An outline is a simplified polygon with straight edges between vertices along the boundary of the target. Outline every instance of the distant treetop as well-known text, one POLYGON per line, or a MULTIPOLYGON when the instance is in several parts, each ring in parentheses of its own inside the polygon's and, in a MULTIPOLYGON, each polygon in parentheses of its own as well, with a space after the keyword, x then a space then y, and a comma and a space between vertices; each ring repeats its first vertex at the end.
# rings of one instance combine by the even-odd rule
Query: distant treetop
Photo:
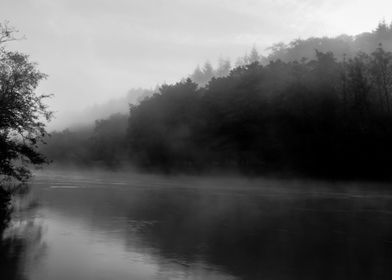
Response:
MULTIPOLYGON (((382 20, 372 32, 366 32, 353 36, 343 34, 335 37, 312 37, 305 39, 295 39, 288 43, 279 42, 266 49, 267 55, 261 55, 254 45, 249 53, 238 58, 234 66, 242 66, 257 62, 263 65, 265 65, 272 61, 280 60, 284 62, 312 60, 316 58, 316 50, 320 52, 332 52, 338 60, 343 60, 344 57, 349 58, 353 57, 360 52, 370 54, 381 44, 385 51, 392 51, 392 23, 389 24, 382 20)), ((220 60, 215 70, 208 61, 203 68, 197 67, 189 77, 200 86, 204 86, 214 77, 223 77, 228 75, 232 69, 233 65, 232 66, 229 59, 220 60)))

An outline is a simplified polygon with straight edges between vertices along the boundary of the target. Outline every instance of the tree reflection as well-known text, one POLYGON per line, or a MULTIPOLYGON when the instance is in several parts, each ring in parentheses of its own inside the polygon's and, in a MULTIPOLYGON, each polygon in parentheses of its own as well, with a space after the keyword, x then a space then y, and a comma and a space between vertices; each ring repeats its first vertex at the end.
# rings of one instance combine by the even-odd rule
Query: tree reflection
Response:
MULTIPOLYGON (((240 193, 230 195, 212 194, 208 195, 194 192, 181 192, 175 193, 166 191, 142 194, 129 210, 129 219, 157 221, 141 229, 140 236, 144 245, 152 247, 158 252, 157 258, 165 262, 169 260, 182 264, 185 270, 192 271, 194 266, 203 263, 206 269, 210 265, 243 279, 374 279, 390 279, 392 272, 388 264, 392 259, 390 212, 385 209, 379 209, 380 205, 391 207, 388 199, 377 200, 365 198, 336 197, 304 195, 296 197, 272 196, 247 196, 240 193)), ((129 240, 130 246, 134 246, 133 241, 129 240)))
POLYGON ((29 188, 22 185, 9 189, 0 188, 0 250, 0 263, 1 279, 14 280, 23 280, 28 278, 25 275, 25 267, 27 263, 32 264, 31 260, 37 260, 44 252, 45 247, 42 241, 42 228, 38 222, 33 220, 27 219, 22 213, 18 213, 17 217, 13 217, 16 213, 24 210, 31 209, 34 204, 32 200, 28 198, 29 188))
MULTIPOLYGON (((68 231, 69 225, 77 224, 72 229, 81 239, 67 239, 55 237, 48 244, 64 242, 59 248, 66 248, 71 240, 90 244, 87 249, 104 254, 107 259, 122 261, 122 247, 125 243, 126 251, 147 257, 143 260, 158 265, 161 278, 216 279, 229 275, 244 279, 392 279, 392 273, 392 225, 390 221, 392 210, 392 197, 389 190, 385 192, 359 189, 351 192, 338 191, 338 186, 318 183, 300 186, 282 181, 236 181, 230 183, 233 188, 226 181, 212 180, 192 184, 186 181, 154 178, 151 183, 147 180, 134 186, 110 185, 83 182, 79 188, 68 188, 64 181, 40 193, 40 198, 61 228, 58 232, 68 231), (119 251, 93 250, 97 243, 113 248, 113 244, 121 244, 119 251)), ((81 259, 93 265, 101 258, 87 254, 81 259)), ((75 258, 75 251, 64 252, 71 259, 75 258)), ((51 256, 63 255, 54 249, 51 256)), ((123 273, 131 273, 127 264, 123 273)), ((60 261, 59 267, 65 267, 60 261)), ((104 268, 110 270, 111 266, 104 268)))

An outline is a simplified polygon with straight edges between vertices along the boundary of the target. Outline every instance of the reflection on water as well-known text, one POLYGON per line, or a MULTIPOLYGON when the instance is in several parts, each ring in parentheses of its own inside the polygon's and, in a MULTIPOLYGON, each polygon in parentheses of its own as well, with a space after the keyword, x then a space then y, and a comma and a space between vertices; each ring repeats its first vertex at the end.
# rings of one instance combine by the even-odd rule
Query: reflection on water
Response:
MULTIPOLYGON (((4 209, 8 209, 7 205, 2 205, 1 216, 1 220, 4 221, 4 226, 0 228, 0 235, 2 238, 0 244, 0 263, 1 279, 29 279, 24 276, 25 265, 35 265, 37 260, 42 256, 44 247, 42 241, 42 232, 39 224, 31 215, 34 211, 34 202, 27 196, 28 188, 22 186, 22 188, 18 188, 15 193, 13 199, 14 200, 13 207, 15 213, 11 220, 11 213, 4 209), (29 210, 29 214, 30 218, 21 219, 18 214, 24 210, 29 210)), ((7 200, 10 194, 4 192, 0 195, 7 200)))
POLYGON ((392 279, 392 193, 383 186, 350 187, 279 182, 257 180, 250 182, 232 180, 148 177, 140 175, 129 178, 120 175, 100 176, 65 176, 39 176, 32 185, 31 192, 15 197, 15 211, 0 244, 0 275, 7 275, 6 279, 59 279, 280 279, 392 279))

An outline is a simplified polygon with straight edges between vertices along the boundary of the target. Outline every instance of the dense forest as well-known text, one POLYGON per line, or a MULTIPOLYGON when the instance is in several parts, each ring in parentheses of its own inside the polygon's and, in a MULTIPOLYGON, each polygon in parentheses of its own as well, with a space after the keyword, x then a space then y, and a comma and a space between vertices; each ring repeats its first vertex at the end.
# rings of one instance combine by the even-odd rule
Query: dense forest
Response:
POLYGON ((234 170, 247 174, 286 174, 317 177, 342 178, 390 179, 392 159, 392 55, 392 26, 380 22, 376 30, 353 37, 341 36, 334 38, 312 38, 273 46, 268 57, 263 57, 253 50, 245 62, 232 69, 228 61, 222 61, 217 70, 207 64, 202 70, 196 70, 199 74, 208 71, 210 76, 195 80, 195 72, 191 77, 176 84, 163 86, 154 94, 131 106, 129 115, 117 114, 103 120, 96 121, 94 128, 54 132, 41 149, 51 159, 59 163, 91 165, 105 165, 114 168, 128 162, 146 170, 168 172, 209 172, 219 170, 234 170))
MULTIPOLYGON (((316 50, 320 52, 332 52, 337 60, 341 61, 345 58, 352 58, 360 52, 371 54, 381 43, 385 50, 392 51, 392 30, 391 25, 386 24, 385 21, 380 23, 373 32, 365 32, 355 36, 341 35, 333 38, 327 37, 320 37, 322 38, 313 37, 306 39, 296 39, 287 44, 282 42, 273 45, 267 49, 268 55, 261 55, 254 45, 248 54, 240 57, 234 62, 235 67, 248 65, 257 62, 265 66, 271 61, 280 60, 284 62, 289 62, 307 60, 316 58, 316 50)), ((201 86, 205 86, 213 77, 217 78, 227 76, 232 69, 232 64, 229 59, 220 58, 215 68, 208 60, 202 67, 197 66, 190 77, 194 82, 201 86)))

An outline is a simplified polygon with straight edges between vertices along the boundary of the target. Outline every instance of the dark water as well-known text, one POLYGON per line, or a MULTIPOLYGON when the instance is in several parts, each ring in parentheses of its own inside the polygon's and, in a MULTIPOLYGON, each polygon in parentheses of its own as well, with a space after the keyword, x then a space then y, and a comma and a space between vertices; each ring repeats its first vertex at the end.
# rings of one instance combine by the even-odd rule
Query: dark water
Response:
POLYGON ((31 185, 30 190, 14 198, 15 209, 8 227, 4 232, 0 246, 0 279, 52 280, 107 279, 335 279, 392 279, 392 193, 387 186, 371 184, 355 185, 308 183, 266 180, 247 181, 238 179, 167 178, 138 175, 103 174, 49 173, 41 172, 31 185))

